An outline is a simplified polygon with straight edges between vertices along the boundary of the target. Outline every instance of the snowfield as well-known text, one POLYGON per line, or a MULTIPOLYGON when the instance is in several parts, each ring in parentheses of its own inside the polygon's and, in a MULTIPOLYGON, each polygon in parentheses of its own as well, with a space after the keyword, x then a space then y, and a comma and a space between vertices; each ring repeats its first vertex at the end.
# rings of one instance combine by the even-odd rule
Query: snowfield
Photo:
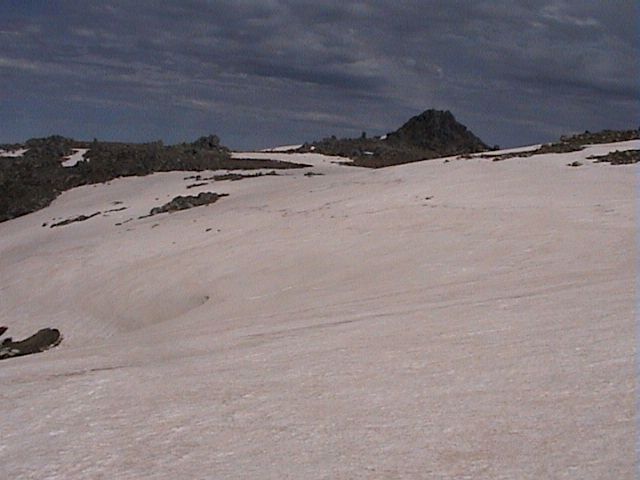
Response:
POLYGON ((375 170, 338 165, 339 159, 314 154, 244 153, 238 157, 273 158, 313 165, 306 169, 277 171, 279 175, 217 182, 187 190, 189 171, 120 179, 67 191, 46 209, 0 224, 0 321, 16 339, 48 326, 59 328, 66 338, 59 347, 45 353, 0 362, 1 399, 3 408, 0 461, 4 478, 35 479, 467 479, 635 479, 635 397, 636 167, 594 163, 586 156, 640 147, 637 141, 590 147, 579 152, 493 161, 483 158, 434 160, 375 170), (206 191, 230 194, 210 206, 138 219, 177 195, 194 195, 206 191), (64 218, 103 212, 83 222, 49 228, 64 218))
POLYGON ((84 155, 88 152, 89 149, 72 149, 73 153, 69 156, 63 158, 62 165, 64 167, 72 167, 76 165, 79 161, 85 161, 84 155))
POLYGON ((29 150, 27 149, 18 149, 16 150, 0 150, 0 157, 11 158, 16 158, 24 156, 24 154, 29 150))
POLYGON ((302 147, 304 145, 300 144, 297 144, 293 145, 288 145, 271 148, 262 150, 262 152, 284 152, 298 149, 302 147))

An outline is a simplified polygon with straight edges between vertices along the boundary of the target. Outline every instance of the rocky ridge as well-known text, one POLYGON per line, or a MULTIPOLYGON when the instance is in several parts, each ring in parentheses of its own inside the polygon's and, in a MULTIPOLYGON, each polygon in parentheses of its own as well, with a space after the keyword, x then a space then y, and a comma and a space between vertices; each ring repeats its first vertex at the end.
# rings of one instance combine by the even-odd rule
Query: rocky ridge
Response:
MULTIPOLYGON (((624 130, 620 131, 612 130, 603 130, 599 132, 593 132, 585 131, 584 133, 567 136, 561 136, 559 141, 542 145, 538 149, 521 152, 513 152, 495 155, 489 154, 481 155, 482 158, 489 158, 495 161, 505 160, 511 158, 524 158, 542 154, 557 153, 568 153, 582 150, 588 145, 614 143, 640 139, 640 129, 634 130, 624 130)), ((609 157, 613 160, 601 160, 616 165, 634 163, 638 162, 637 157, 627 153, 619 152, 622 154, 609 157)))
POLYGON ((297 152, 312 152, 347 157, 351 159, 350 165, 377 168, 452 155, 482 152, 490 149, 487 145, 463 125, 457 121, 451 112, 431 109, 413 117, 398 129, 384 136, 368 138, 364 132, 360 138, 347 138, 339 139, 334 136, 310 143, 305 143, 297 152))
POLYGON ((591 156, 586 158, 590 159, 594 159, 596 163, 609 163, 612 165, 626 165, 638 163, 640 162, 640 150, 635 150, 619 151, 617 150, 606 155, 596 156, 591 156))
POLYGON ((22 156, 0 157, 0 222, 8 220, 46 207, 62 192, 78 186, 106 182, 123 176, 142 176, 157 172, 250 169, 265 169, 301 168, 305 166, 282 161, 231 158, 229 149, 221 145, 217 135, 202 137, 194 142, 165 146, 161 141, 141 144, 92 141, 80 141, 55 135, 49 137, 28 140, 23 144, 0 145, 0 150, 11 151, 27 149, 22 156), (83 159, 70 167, 63 166, 62 161, 80 149, 86 150, 83 159))
POLYGON ((161 206, 152 208, 148 216, 152 216, 164 213, 169 213, 179 211, 210 204, 215 202, 220 198, 227 196, 227 194, 218 194, 214 192, 202 192, 195 196, 178 196, 174 198, 169 202, 161 206))

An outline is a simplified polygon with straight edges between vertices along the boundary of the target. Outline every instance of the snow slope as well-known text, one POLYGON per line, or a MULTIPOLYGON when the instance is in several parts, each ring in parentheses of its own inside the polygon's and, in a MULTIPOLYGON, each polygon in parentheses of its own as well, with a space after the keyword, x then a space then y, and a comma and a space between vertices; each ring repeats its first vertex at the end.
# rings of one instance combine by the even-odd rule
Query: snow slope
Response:
POLYGON ((298 149, 303 146, 301 145, 303 144, 297 144, 293 145, 288 145, 280 146, 262 150, 262 152, 284 152, 298 149))
POLYGON ((84 156, 88 151, 90 149, 73 149, 73 153, 68 156, 63 158, 62 166, 67 167, 71 167, 75 166, 79 162, 85 160, 84 156))
POLYGON ((27 149, 18 149, 16 150, 0 150, 0 157, 13 158, 21 157, 29 150, 27 149))
POLYGON ((338 159, 312 154, 249 153, 242 157, 277 158, 311 164, 311 168, 187 189, 187 171, 121 179, 65 192, 47 209, 0 224, 0 321, 17 338, 46 326, 59 327, 66 339, 55 351, 0 362, 3 413, 0 460, 5 478, 36 479, 116 478, 121 479, 209 478, 314 479, 446 479, 635 478, 634 290, 636 270, 635 166, 596 164, 585 157, 617 149, 640 148, 638 141, 591 147, 579 152, 495 161, 476 158, 429 161, 376 170, 337 165, 338 159), (213 205, 141 219, 137 218, 179 194, 229 193, 213 205), (85 222, 50 228, 58 220, 103 211, 85 222), (583 167, 567 167, 576 159, 583 167))

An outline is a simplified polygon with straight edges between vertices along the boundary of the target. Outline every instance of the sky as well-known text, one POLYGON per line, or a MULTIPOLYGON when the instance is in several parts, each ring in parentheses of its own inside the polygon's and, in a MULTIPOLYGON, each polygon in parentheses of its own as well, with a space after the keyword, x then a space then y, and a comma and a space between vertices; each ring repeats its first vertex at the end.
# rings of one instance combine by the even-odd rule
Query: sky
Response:
POLYGON ((162 141, 169 143, 192 141, 203 135, 217 134, 225 145, 235 149, 254 149, 312 141, 328 136, 380 135, 395 130, 411 117, 429 108, 448 110, 487 144, 510 147, 556 140, 560 135, 588 130, 637 128, 640 123, 639 15, 637 1, 545 0, 373 0, 369 1, 265 0, 1 0, 0 5, 0 143, 20 142, 29 138, 59 134, 83 140, 162 141))

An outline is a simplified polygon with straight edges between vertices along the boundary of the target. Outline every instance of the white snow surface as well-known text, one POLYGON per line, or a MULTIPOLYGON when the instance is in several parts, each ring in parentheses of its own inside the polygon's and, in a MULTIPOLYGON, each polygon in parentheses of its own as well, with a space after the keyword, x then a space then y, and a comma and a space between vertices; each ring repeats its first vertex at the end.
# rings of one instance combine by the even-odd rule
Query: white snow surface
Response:
POLYGON ((29 150, 22 148, 24 149, 10 150, 0 150, 0 157, 4 157, 13 158, 22 157, 29 150))
POLYGON ((543 144, 537 144, 535 145, 504 149, 478 153, 472 154, 473 156, 492 155, 498 155, 512 153, 518 153, 534 151, 540 148, 543 144))
POLYGON ((640 147, 638 141, 590 147, 582 151, 497 161, 478 158, 428 161, 375 170, 336 165, 339 159, 310 154, 251 153, 238 155, 310 163, 311 168, 282 171, 283 175, 213 183, 199 190, 230 194, 212 205, 140 219, 151 208, 187 192, 189 171, 119 179, 68 191, 43 210, 0 224, 0 323, 10 327, 8 334, 20 339, 46 326, 58 327, 66 337, 60 346, 45 353, 0 362, 2 417, 0 459, 4 478, 35 479, 391 479, 577 479, 635 479, 635 378, 636 166, 612 166, 585 159, 590 155, 640 147), (41 225, 100 210, 104 214, 56 229, 41 225), (577 159, 582 167, 566 166, 577 159))
POLYGON ((75 166, 79 162, 85 160, 84 156, 88 151, 90 149, 85 149, 73 148, 73 154, 64 158, 62 165, 64 167, 71 167, 75 166))
POLYGON ((284 152, 298 149, 298 148, 302 147, 302 144, 298 144, 294 145, 290 145, 280 146, 262 150, 262 152, 284 152))

